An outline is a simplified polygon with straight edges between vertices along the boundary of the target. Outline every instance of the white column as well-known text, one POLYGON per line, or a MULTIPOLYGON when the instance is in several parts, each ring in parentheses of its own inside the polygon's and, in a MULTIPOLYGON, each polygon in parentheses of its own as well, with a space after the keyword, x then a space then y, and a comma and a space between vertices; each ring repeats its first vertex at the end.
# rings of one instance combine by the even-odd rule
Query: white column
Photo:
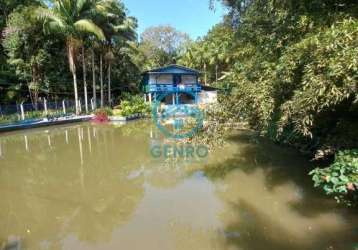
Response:
POLYGON ((25 115, 24 110, 23 103, 20 104, 21 115, 21 119, 24 120, 25 120, 25 115))
POLYGON ((172 97, 172 104, 175 105, 175 94, 173 92, 172 97))
POLYGON ((149 93, 149 103, 152 104, 152 93, 149 93))
POLYGON ((176 104, 179 105, 179 96, 177 91, 175 94, 176 102, 176 104))
POLYGON ((147 101, 146 94, 144 94, 143 98, 144 96, 144 101, 146 104, 147 101))
POLYGON ((95 110, 94 101, 92 97, 91 100, 91 108, 93 112, 95 110))
POLYGON ((47 102, 46 98, 44 98, 44 111, 45 115, 48 115, 47 102))
POLYGON ((81 102, 82 101, 78 100, 78 107, 80 114, 82 111, 81 102))
POLYGON ((65 100, 62 101, 63 110, 63 114, 66 115, 66 111, 65 100))

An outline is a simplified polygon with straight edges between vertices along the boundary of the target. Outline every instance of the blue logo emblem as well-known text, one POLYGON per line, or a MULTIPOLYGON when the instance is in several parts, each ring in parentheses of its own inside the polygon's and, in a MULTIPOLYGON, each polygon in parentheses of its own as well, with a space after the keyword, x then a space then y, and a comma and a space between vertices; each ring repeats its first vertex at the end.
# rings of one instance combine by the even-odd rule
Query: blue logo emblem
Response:
MULTIPOLYGON (((176 139, 183 139, 192 137, 202 129, 203 125, 204 116, 201 110, 195 105, 182 104, 170 105, 161 106, 161 102, 168 96, 174 93, 166 93, 159 96, 154 103, 152 107, 152 116, 155 123, 158 128, 166 137, 176 139)), ((180 91, 179 94, 183 93, 193 97, 195 100, 195 96, 193 93, 185 91, 180 91)))

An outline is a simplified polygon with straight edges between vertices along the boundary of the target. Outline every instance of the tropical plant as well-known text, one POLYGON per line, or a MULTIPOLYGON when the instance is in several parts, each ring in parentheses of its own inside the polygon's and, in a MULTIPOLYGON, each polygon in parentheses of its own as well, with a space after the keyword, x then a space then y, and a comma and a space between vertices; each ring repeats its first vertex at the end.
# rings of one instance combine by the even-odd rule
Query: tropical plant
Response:
POLYGON ((213 27, 206 36, 198 40, 197 42, 189 44, 182 52, 178 60, 179 64, 202 70, 204 74, 204 82, 205 84, 217 82, 219 78, 223 76, 233 62, 233 59, 236 54, 235 48, 232 42, 234 38, 234 30, 229 26, 223 23, 221 23, 213 27))
POLYGON ((315 187, 319 187, 323 189, 327 195, 333 195, 338 202, 346 202, 350 205, 355 205, 358 201, 358 150, 354 150, 347 150, 341 151, 336 154, 335 160, 329 167, 325 168, 317 168, 311 171, 310 173, 315 184, 315 187))
POLYGON ((149 27, 141 34, 140 38, 140 42, 138 45, 138 50, 144 61, 143 66, 143 70, 148 70, 148 69, 166 65, 174 63, 176 59, 182 52, 185 48, 191 41, 188 34, 183 32, 179 31, 173 27, 166 25, 161 26, 149 27))
POLYGON ((149 114, 151 109, 149 104, 145 103, 143 97, 138 95, 124 95, 120 104, 120 105, 114 107, 113 113, 114 115, 125 116, 129 116, 135 114, 140 114, 145 115, 149 114))
POLYGON ((93 15, 93 12, 103 8, 102 1, 97 3, 93 1, 89 0, 78 1, 74 0, 54 0, 52 7, 50 9, 44 8, 39 9, 38 16, 44 21, 46 29, 49 32, 59 33, 65 37, 66 41, 66 47, 70 71, 71 71, 73 78, 74 93, 76 106, 76 114, 79 113, 78 91, 76 69, 76 59, 78 48, 81 44, 81 36, 84 34, 92 34, 101 40, 105 39, 102 29, 98 26, 90 19, 93 15))
POLYGON ((240 122, 241 117, 246 119, 251 128, 277 142, 292 145, 309 154, 315 159, 326 158, 341 150, 357 148, 358 102, 357 80, 358 69, 357 65, 358 51, 358 3, 350 0, 326 1, 322 0, 312 1, 239 0, 221 1, 229 10, 222 23, 213 28, 206 36, 191 45, 179 60, 185 65, 202 68, 206 65, 210 83, 219 78, 217 85, 230 91, 220 101, 221 112, 212 112, 213 116, 217 115, 215 126, 210 126, 205 129, 215 131, 225 127, 226 120, 221 118, 233 118, 233 122, 240 122), (216 77, 216 66, 221 76, 216 77))
POLYGON ((33 14, 38 6, 35 5, 26 7, 14 12, 9 16, 6 28, 4 29, 3 36, 4 34, 3 46, 8 57, 8 63, 15 68, 15 73, 19 78, 20 80, 25 81, 28 88, 33 106, 37 109, 38 97, 40 89, 44 84, 45 79, 44 72, 44 65, 48 62, 50 42, 48 40, 41 32, 42 26, 33 14))
POLYGON ((112 64, 114 60, 114 53, 113 51, 115 46, 120 47, 124 45, 127 41, 134 40, 136 36, 135 30, 137 26, 136 21, 134 18, 126 16, 124 5, 120 2, 113 0, 109 0, 105 1, 96 0, 103 5, 95 19, 98 24, 104 32, 105 39, 99 43, 100 63, 100 81, 101 85, 100 89, 101 97, 101 107, 105 106, 104 105, 104 79, 103 68, 104 64, 103 61, 107 62, 107 76, 108 84, 107 82, 108 94, 108 105, 111 105, 111 82, 112 78, 111 74, 112 68, 112 64))

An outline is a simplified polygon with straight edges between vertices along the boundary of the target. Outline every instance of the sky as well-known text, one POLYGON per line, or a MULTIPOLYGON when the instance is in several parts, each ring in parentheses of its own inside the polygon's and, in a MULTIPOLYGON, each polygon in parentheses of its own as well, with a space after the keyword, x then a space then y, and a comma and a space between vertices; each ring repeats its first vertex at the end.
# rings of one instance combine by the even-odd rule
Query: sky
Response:
POLYGON ((188 33, 191 38, 195 40, 197 38, 206 34, 212 26, 220 22, 222 18, 224 11, 221 6, 217 3, 215 12, 209 9, 209 0, 122 0, 129 12, 128 14, 137 18, 138 20, 138 33, 140 34, 147 28, 151 26, 166 25, 170 25, 174 27, 179 31, 188 33))

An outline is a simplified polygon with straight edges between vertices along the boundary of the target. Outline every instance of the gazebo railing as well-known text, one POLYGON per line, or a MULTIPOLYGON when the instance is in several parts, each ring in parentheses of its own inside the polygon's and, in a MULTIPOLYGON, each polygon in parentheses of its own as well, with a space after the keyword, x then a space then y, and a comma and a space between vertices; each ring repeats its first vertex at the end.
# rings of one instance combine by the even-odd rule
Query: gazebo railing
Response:
POLYGON ((182 91, 189 92, 200 92, 201 90, 201 86, 196 84, 184 84, 180 85, 166 84, 151 84, 147 86, 146 91, 147 92, 184 92, 182 91))

